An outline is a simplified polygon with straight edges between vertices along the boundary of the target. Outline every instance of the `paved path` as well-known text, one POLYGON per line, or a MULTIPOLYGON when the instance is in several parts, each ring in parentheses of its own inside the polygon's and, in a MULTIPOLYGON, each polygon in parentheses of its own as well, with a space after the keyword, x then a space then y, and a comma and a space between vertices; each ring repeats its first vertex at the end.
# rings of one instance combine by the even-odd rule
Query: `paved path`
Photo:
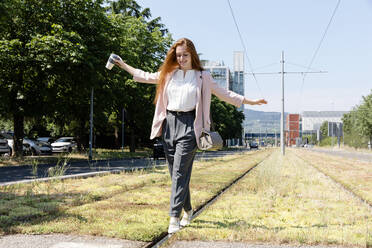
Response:
POLYGON ((346 158, 358 160, 368 162, 372 162, 372 153, 356 152, 340 150, 323 149, 319 148, 309 148, 306 150, 317 152, 338 156, 346 158))
MULTIPOLYGON (((2 237, 0 235, 0 247, 3 248, 140 248, 147 244, 146 242, 141 242, 110 238, 91 236, 80 236, 59 234, 43 235, 10 235, 2 237)), ((255 244, 239 242, 222 242, 220 241, 216 242, 194 241, 176 241, 170 245, 169 248, 248 248, 299 248, 297 246, 266 244, 255 244)), ((301 246, 301 248, 332 248, 332 246, 301 246)))
POLYGON ((65 235, 61 234, 41 235, 22 235, 18 234, 16 235, 11 235, 0 237, 0 247, 3 248, 139 248, 144 246, 145 242, 140 242, 125 240, 110 238, 91 236, 85 236, 65 235))

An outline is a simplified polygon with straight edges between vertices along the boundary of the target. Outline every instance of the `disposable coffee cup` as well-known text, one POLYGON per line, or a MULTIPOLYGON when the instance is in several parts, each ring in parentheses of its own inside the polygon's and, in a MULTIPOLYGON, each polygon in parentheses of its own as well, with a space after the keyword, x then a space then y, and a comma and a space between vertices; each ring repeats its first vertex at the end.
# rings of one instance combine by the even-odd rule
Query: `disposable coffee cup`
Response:
POLYGON ((106 64, 106 68, 110 70, 112 69, 115 64, 114 59, 118 60, 122 60, 121 59, 118 55, 114 54, 111 54, 106 64))

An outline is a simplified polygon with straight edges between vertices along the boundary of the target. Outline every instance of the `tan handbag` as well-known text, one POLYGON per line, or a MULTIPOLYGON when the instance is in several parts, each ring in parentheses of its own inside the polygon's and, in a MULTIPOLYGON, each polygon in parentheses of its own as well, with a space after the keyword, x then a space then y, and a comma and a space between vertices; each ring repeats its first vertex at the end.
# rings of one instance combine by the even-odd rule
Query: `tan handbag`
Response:
POLYGON ((222 138, 219 134, 218 132, 211 130, 213 131, 208 131, 204 129, 204 115, 203 102, 202 104, 203 98, 202 92, 203 90, 203 83, 202 70, 201 73, 200 77, 202 81, 201 97, 202 115, 202 120, 203 126, 200 138, 199 139, 199 147, 197 147, 201 150, 217 150, 222 148, 223 146, 223 142, 222 138))

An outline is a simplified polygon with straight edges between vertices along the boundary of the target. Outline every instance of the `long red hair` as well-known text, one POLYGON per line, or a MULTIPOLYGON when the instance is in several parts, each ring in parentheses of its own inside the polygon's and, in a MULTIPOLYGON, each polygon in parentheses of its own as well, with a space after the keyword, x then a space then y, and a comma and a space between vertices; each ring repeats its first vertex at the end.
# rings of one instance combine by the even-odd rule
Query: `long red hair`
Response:
POLYGON ((192 41, 186 38, 181 38, 174 43, 169 50, 163 63, 159 69, 160 74, 156 91, 156 94, 154 102, 156 104, 157 100, 161 95, 163 91, 165 84, 166 76, 173 71, 179 67, 177 60, 176 54, 176 50, 177 46, 184 45, 186 45, 187 52, 189 52, 191 56, 191 59, 192 69, 201 71, 204 69, 201 65, 199 57, 197 53, 194 45, 192 41))

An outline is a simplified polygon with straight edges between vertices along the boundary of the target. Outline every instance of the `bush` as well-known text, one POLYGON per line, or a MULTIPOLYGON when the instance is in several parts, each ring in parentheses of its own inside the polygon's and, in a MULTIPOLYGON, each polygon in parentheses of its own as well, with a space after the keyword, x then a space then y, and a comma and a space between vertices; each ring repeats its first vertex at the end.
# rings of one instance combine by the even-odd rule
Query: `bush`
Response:
POLYGON ((368 138, 364 136, 362 136, 356 133, 350 134, 346 133, 343 135, 345 135, 344 139, 345 141, 345 145, 350 146, 356 148, 368 148, 368 138))
MULTIPOLYGON (((332 143, 334 147, 335 146, 338 144, 337 137, 327 137, 329 136, 326 137, 321 139, 320 144, 321 147, 326 146, 332 146, 332 143), (332 142, 333 139, 333 144, 332 142)), ((342 142, 342 138, 341 136, 341 141, 339 142, 342 142)))
POLYGON ((12 219, 8 216, 4 215, 0 215, 0 226, 1 228, 5 228, 7 226, 11 225, 12 221, 12 219))

